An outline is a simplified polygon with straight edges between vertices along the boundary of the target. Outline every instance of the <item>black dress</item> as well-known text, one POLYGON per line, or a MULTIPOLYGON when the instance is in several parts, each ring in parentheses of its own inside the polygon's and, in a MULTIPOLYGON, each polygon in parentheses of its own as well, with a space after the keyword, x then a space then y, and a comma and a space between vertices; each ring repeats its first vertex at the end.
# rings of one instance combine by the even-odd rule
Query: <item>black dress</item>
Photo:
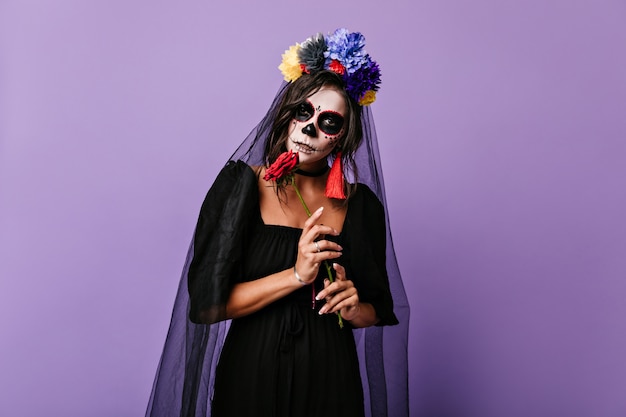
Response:
MULTIPOLYGON (((212 411, 212 417, 283 416, 360 417, 364 415, 363 394, 354 338, 348 322, 340 329, 336 314, 317 314, 324 301, 313 301, 312 286, 306 286, 248 316, 233 320, 221 353, 216 372, 212 411)), ((295 264, 301 229, 264 224, 260 214, 257 176, 252 169, 242 162, 228 164, 220 173, 203 204, 194 242, 194 255, 189 274, 189 285, 192 321, 214 321, 222 319, 229 291, 238 282, 253 280, 290 268, 295 264)), ((335 261, 345 267, 347 277, 353 281, 361 301, 372 303, 380 320, 379 325, 396 324, 385 268, 385 224, 383 206, 366 186, 360 184, 349 202, 343 229, 339 236, 326 238, 335 240, 344 248, 342 257, 335 261)), ((326 271, 323 265, 314 285, 316 293, 322 289, 326 271)))

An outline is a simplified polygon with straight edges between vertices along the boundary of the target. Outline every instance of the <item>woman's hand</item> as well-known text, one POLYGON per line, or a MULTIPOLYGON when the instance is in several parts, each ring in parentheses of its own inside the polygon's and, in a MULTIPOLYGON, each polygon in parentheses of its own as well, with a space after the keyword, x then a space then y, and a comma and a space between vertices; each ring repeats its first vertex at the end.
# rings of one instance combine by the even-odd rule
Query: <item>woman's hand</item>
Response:
POLYGON ((327 278, 324 282, 324 290, 320 291, 316 297, 318 300, 325 299, 326 303, 319 311, 320 314, 340 312, 343 318, 349 321, 354 319, 359 313, 360 307, 358 292, 352 281, 346 278, 345 268, 336 263, 332 265, 335 270, 337 276, 332 284, 327 278))
POLYGON ((316 223, 322 215, 323 207, 319 207, 306 221, 298 244, 298 253, 295 268, 297 274, 296 278, 304 284, 309 284, 313 282, 317 276, 320 265, 323 261, 337 258, 341 256, 342 247, 338 244, 334 242, 326 240, 317 240, 320 236, 329 235, 337 236, 339 232, 330 226, 326 226, 316 223))

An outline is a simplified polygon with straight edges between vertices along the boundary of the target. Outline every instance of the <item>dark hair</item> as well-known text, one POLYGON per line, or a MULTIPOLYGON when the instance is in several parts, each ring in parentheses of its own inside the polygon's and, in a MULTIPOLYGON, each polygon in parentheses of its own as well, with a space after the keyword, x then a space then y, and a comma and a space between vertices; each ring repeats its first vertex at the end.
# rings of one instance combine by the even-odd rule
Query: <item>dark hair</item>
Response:
POLYGON ((341 159, 344 175, 348 172, 352 172, 354 179, 354 184, 350 184, 346 181, 346 193, 348 197, 353 193, 358 175, 354 155, 362 141, 363 135, 361 120, 361 108, 346 92, 344 83, 341 76, 331 71, 323 70, 312 74, 304 74, 288 86, 282 98, 272 125, 271 132, 265 144, 264 153, 265 166, 268 166, 275 161, 280 154, 287 151, 288 131, 296 109, 302 102, 304 98, 309 97, 317 92, 323 87, 329 87, 334 88, 341 94, 345 101, 346 107, 344 134, 332 153, 334 157, 339 150, 342 154, 341 159))

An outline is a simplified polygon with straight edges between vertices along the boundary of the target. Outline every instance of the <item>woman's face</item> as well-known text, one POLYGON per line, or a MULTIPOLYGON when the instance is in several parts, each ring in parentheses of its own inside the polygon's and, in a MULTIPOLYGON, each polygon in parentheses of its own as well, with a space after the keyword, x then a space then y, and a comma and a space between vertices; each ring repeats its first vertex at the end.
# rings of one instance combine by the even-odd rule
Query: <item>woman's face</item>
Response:
POLYGON ((314 170, 326 164, 326 158, 341 139, 344 133, 346 110, 346 106, 343 96, 333 88, 322 87, 319 91, 302 101, 296 110, 288 132, 287 149, 299 153, 300 168, 307 170, 314 170))

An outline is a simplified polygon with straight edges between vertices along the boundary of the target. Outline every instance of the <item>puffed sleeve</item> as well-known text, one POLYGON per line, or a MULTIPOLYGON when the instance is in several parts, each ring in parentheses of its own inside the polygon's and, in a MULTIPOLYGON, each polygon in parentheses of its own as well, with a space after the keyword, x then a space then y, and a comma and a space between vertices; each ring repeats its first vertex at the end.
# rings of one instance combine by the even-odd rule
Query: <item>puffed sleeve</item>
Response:
POLYGON ((356 192, 348 204, 354 205, 350 209, 353 213, 350 219, 351 263, 350 267, 355 285, 358 289, 360 301, 371 303, 375 309, 377 315, 380 320, 377 325, 381 326, 398 324, 398 320, 393 310, 393 305, 386 265, 386 251, 387 239, 384 207, 373 192, 365 184, 359 184, 356 192))
POLYGON ((256 176, 250 167, 241 161, 230 161, 221 171, 208 192, 202 205, 194 236, 193 255, 188 274, 188 284, 190 303, 189 319, 194 323, 212 323, 226 319, 226 306, 232 287, 241 279, 241 269, 244 247, 253 211, 258 203, 258 189, 256 176))

